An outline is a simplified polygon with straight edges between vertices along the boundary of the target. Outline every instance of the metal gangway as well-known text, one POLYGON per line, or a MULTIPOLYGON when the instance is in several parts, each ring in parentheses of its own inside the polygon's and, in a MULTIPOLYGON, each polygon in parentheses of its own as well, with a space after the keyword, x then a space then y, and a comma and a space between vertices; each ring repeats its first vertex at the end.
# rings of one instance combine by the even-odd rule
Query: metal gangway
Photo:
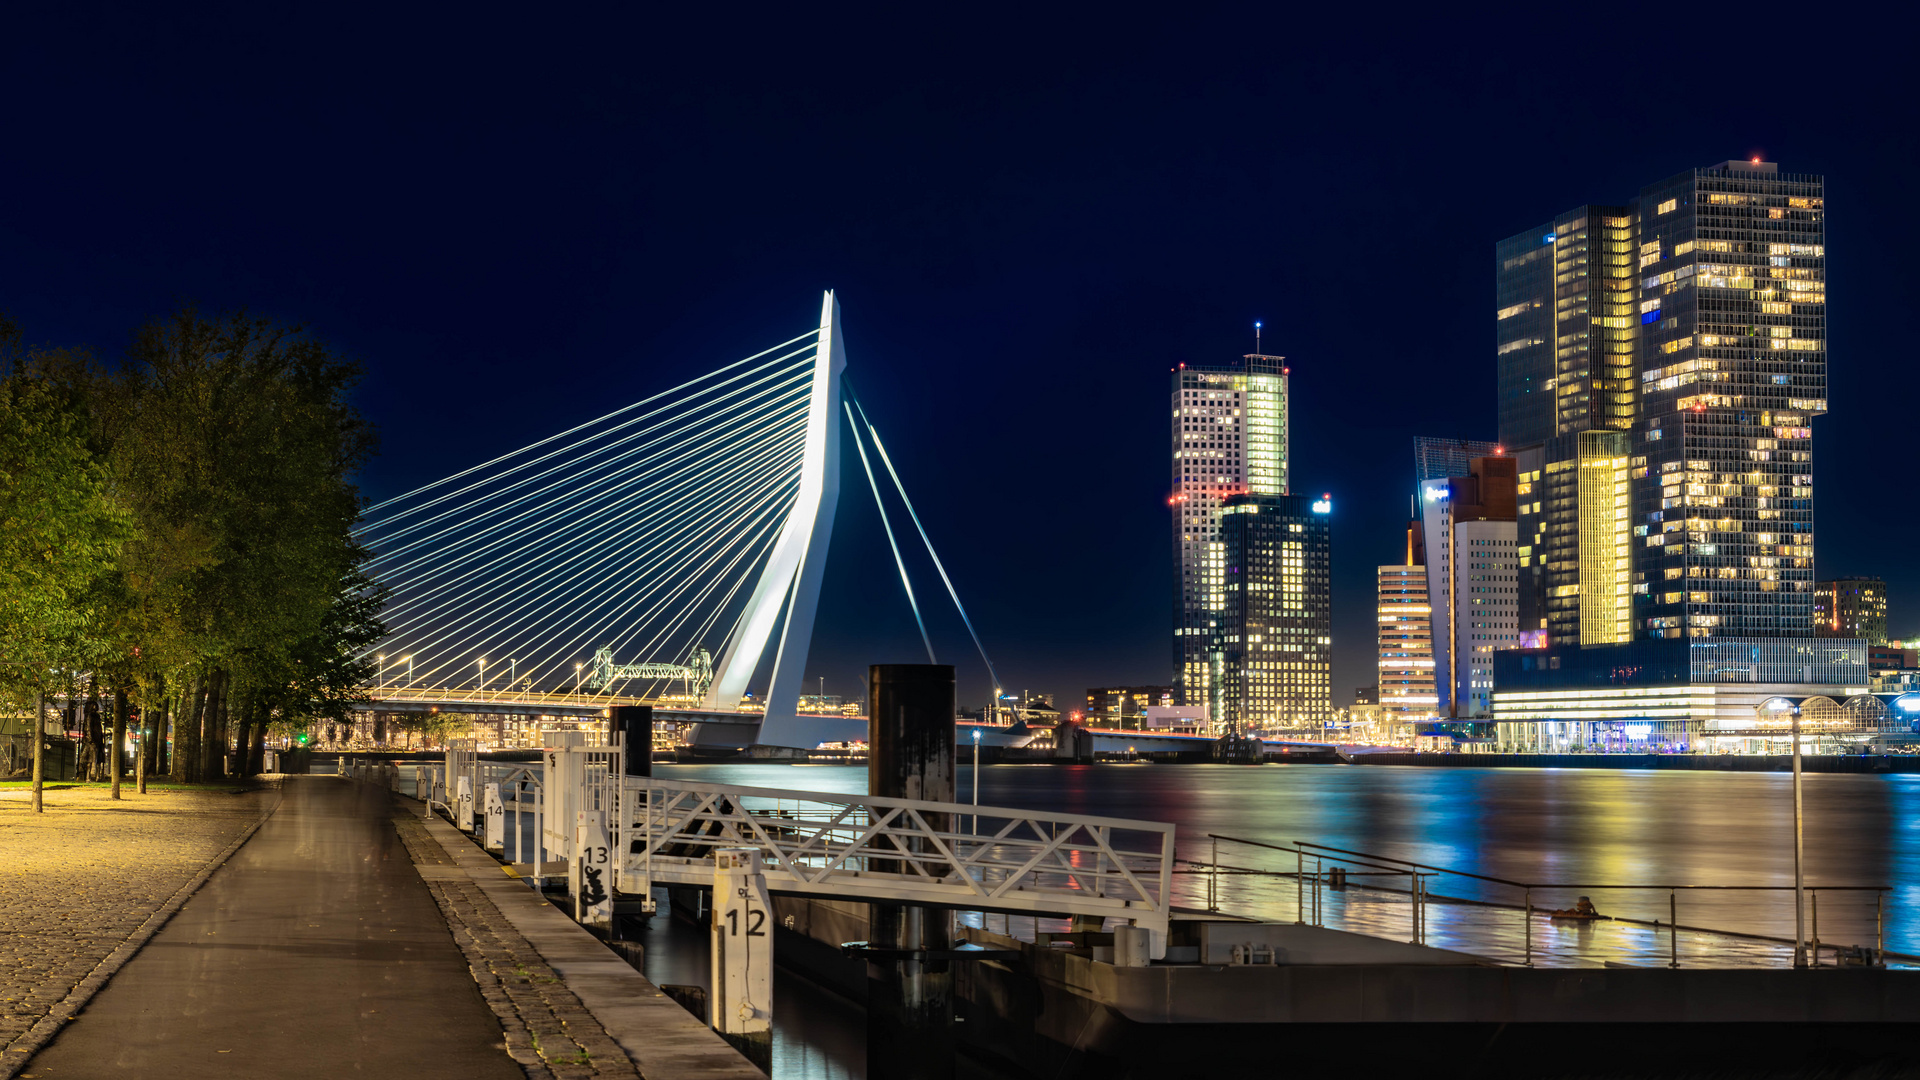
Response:
POLYGON ((752 848, 760 851, 768 890, 775 894, 1031 915, 1119 919, 1152 931, 1155 951, 1163 950, 1169 921, 1175 833, 1173 824, 1019 809, 623 775, 618 737, 611 744, 550 747, 544 752, 543 848, 571 860, 579 812, 601 813, 615 854, 613 885, 618 893, 647 896, 655 886, 711 887, 717 849, 752 848))
POLYGON ((518 843, 520 814, 534 813, 533 872, 545 857, 573 861, 582 814, 596 815, 614 853, 612 882, 616 893, 647 898, 655 886, 712 887, 717 849, 757 848, 765 869, 766 888, 774 894, 1012 914, 1122 920, 1153 932, 1153 955, 1163 955, 1172 899, 1175 827, 1168 823, 975 805, 623 775, 621 739, 597 742, 599 733, 559 733, 564 743, 543 749, 543 760, 532 768, 482 762, 464 740, 448 748, 445 765, 422 766, 419 792, 430 813, 436 804, 462 829, 478 831, 477 793, 494 784, 515 824, 503 831, 518 843))

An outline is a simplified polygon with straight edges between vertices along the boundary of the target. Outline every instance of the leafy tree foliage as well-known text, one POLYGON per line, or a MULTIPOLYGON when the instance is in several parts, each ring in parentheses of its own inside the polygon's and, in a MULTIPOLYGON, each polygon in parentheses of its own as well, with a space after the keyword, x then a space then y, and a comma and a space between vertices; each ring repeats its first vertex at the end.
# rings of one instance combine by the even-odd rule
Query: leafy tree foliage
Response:
POLYGON ((210 317, 189 308, 139 329, 122 364, 111 371, 74 352, 12 348, 3 397, 9 408, 0 444, 20 509, 5 518, 5 553, 41 554, 15 573, 38 576, 7 592, 0 644, 29 665, 92 669, 95 680, 129 692, 141 707, 148 746, 171 746, 170 760, 150 762, 185 780, 214 779, 252 766, 268 726, 301 728, 318 718, 350 723, 353 691, 370 673, 359 653, 384 633, 378 618, 385 595, 363 570, 369 556, 351 535, 361 504, 354 478, 374 450, 374 431, 348 400, 360 368, 301 330, 242 312, 210 317))

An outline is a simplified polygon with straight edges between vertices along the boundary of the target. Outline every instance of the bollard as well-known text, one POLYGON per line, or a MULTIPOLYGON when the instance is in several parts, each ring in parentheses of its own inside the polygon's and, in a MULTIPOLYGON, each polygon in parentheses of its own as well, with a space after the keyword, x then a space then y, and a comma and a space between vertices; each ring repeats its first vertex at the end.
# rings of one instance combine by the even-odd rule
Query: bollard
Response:
POLYGON ((1152 931, 1146 928, 1122 924, 1114 929, 1114 965, 1121 967, 1149 967, 1151 960, 1152 931))
POLYGON ((456 793, 454 809, 457 827, 463 832, 472 833, 474 826, 474 800, 470 778, 463 775, 456 778, 456 793))
POLYGON ((569 863, 569 884, 574 903, 575 918, 584 926, 604 932, 610 929, 613 913, 610 867, 610 845, 603 811, 577 811, 572 858, 569 863))
POLYGON ((505 808, 498 783, 487 783, 484 790, 484 843, 486 850, 494 852, 504 852, 504 840, 505 808))
POLYGON ((765 1072, 771 1072, 771 1022, 773 1014, 773 918, 759 850, 750 848, 716 849, 711 918, 710 1025, 765 1072))
MULTIPOLYGON (((955 802, 955 710, 954 669, 950 665, 874 665, 870 669, 869 795, 949 803, 955 802)), ((869 961, 867 1075, 898 1080, 950 1080, 954 1075, 953 995, 950 962, 915 959, 869 961)), ((874 948, 915 952, 951 949, 952 912, 913 905, 871 903, 869 941, 874 948)), ((942 833, 952 828, 948 813, 925 814, 929 827, 942 833)), ((907 872, 899 860, 874 860, 877 871, 907 872)))

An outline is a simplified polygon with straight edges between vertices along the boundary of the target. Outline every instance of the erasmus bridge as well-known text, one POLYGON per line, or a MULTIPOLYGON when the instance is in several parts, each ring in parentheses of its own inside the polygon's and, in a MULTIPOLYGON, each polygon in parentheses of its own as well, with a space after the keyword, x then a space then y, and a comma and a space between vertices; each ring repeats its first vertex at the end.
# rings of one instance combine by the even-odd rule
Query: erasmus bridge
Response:
POLYGON ((804 748, 866 736, 865 718, 801 712, 804 672, 839 495, 843 429, 851 434, 930 662, 935 655, 882 494, 881 476, 891 484, 992 676, 991 663, 872 423, 841 390, 845 356, 838 300, 828 291, 817 328, 629 405, 369 508, 357 537, 372 551, 370 572, 391 591, 383 614, 389 635, 363 655, 377 663, 362 709, 379 713, 440 711, 532 716, 595 716, 612 704, 652 704, 659 719, 685 723, 695 742, 804 748))

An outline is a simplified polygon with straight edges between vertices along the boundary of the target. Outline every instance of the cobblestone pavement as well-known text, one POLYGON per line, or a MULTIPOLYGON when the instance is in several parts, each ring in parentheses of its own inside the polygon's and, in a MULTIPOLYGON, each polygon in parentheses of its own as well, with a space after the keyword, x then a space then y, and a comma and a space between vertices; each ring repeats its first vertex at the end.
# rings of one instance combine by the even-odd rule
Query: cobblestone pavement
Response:
MULTIPOLYGON (((439 905, 481 991, 482 996, 501 1023, 508 1052, 535 1080, 586 1078, 639 1078, 639 1073, 626 1054, 475 883, 430 880, 425 882, 439 905)), ((397 812, 394 823, 417 865, 456 866, 443 848, 412 813, 397 812)))
MULTIPOLYGON (((105 788, 72 787, 45 792, 45 814, 32 814, 27 790, 0 791, 0 1053, 7 1050, 94 974, 104 961, 131 938, 152 933, 147 922, 218 857, 260 821, 278 797, 271 788, 241 793, 153 790, 142 797, 129 787, 118 803, 105 788)), ((0 1057, 0 1075, 13 1056, 0 1057)))

